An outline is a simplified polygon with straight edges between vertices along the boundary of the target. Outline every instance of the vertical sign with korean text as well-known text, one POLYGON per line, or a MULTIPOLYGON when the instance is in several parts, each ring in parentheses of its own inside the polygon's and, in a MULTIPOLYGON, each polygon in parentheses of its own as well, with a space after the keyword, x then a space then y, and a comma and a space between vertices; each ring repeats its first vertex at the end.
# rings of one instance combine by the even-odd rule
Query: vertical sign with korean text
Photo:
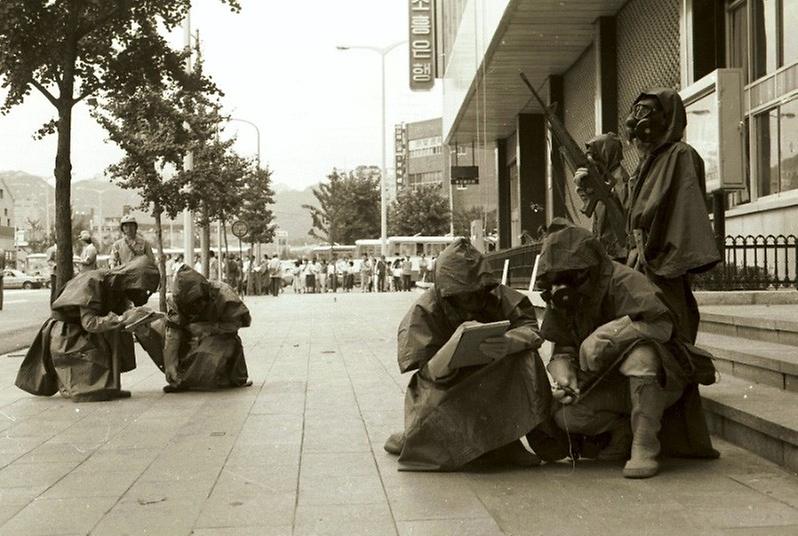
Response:
POLYGON ((407 141, 407 132, 404 124, 397 124, 395 127, 395 166, 396 184, 397 190, 402 188, 406 183, 407 174, 406 163, 407 141))
POLYGON ((435 69, 435 35, 434 4, 433 0, 409 0, 409 43, 410 89, 416 91, 430 91, 434 85, 435 69))

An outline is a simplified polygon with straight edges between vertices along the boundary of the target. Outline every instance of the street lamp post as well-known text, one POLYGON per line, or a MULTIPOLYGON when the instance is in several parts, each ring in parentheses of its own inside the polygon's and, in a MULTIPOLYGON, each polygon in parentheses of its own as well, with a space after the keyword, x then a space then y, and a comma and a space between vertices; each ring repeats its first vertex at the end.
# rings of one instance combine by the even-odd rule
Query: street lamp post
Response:
POLYGON ((336 48, 343 51, 359 49, 366 50, 379 54, 381 59, 381 120, 382 160, 380 182, 380 197, 381 235, 380 235, 382 255, 387 255, 387 210, 386 187, 387 161, 386 163, 386 102, 385 59, 387 54, 399 46, 408 41, 402 40, 394 43, 385 47, 363 46, 337 46, 336 48))
MULTIPOLYGON (((261 137, 259 127, 254 122, 244 119, 231 117, 228 121, 236 121, 241 122, 247 124, 251 126, 255 129, 256 133, 256 141, 257 145, 256 158, 256 165, 258 172, 261 167, 261 137)), ((261 245, 259 242, 257 252, 257 258, 261 258, 261 245)), ((221 250, 221 241, 220 243, 220 252, 221 250)), ((256 252, 250 252, 251 255, 256 252)), ((221 236, 221 229, 220 231, 220 238, 221 236)))

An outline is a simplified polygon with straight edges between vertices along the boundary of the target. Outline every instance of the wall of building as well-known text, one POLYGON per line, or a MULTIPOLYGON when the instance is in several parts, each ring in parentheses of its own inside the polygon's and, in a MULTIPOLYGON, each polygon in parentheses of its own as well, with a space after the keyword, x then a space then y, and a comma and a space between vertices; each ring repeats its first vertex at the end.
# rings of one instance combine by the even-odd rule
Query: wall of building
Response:
MULTIPOLYGON (((632 103, 642 90, 653 87, 669 87, 679 90, 681 81, 680 62, 680 7, 682 0, 631 0, 617 14, 617 85, 619 123, 621 127, 632 103)), ((633 147, 627 146, 625 153, 625 167, 631 171, 636 167, 639 159, 633 147)))
POLYGON ((9 189, 3 180, 0 179, 0 250, 13 250, 15 241, 14 199, 9 189))

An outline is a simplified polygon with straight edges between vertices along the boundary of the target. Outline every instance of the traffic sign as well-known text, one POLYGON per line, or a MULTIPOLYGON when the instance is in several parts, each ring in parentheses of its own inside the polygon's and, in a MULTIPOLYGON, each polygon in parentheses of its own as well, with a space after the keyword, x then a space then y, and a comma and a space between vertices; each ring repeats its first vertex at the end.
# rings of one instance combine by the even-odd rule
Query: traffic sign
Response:
POLYGON ((232 224, 231 228, 233 235, 240 239, 241 239, 247 235, 249 230, 248 225, 244 221, 238 220, 232 224))

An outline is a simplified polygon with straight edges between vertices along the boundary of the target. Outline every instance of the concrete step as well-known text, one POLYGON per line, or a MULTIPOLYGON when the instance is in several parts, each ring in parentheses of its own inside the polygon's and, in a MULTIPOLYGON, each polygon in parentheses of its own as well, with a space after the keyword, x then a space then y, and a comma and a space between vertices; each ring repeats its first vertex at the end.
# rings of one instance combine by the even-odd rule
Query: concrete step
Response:
POLYGON ((798 304, 798 291, 795 289, 778 289, 780 290, 760 291, 695 291, 694 295, 699 306, 720 305, 766 305, 789 304, 798 304))
POLYGON ((711 333, 699 333, 697 344, 715 356, 715 366, 722 375, 729 375, 746 380, 798 393, 798 347, 771 342, 747 339, 711 333))
POLYGON ((704 306, 700 308, 701 317, 700 332, 710 333, 753 340, 778 343, 783 345, 798 346, 798 306, 790 304, 776 305, 720 306, 704 306))
POLYGON ((711 433, 798 473, 798 394, 773 387, 755 383, 726 375, 717 384, 701 388, 701 392, 708 425, 711 433))

